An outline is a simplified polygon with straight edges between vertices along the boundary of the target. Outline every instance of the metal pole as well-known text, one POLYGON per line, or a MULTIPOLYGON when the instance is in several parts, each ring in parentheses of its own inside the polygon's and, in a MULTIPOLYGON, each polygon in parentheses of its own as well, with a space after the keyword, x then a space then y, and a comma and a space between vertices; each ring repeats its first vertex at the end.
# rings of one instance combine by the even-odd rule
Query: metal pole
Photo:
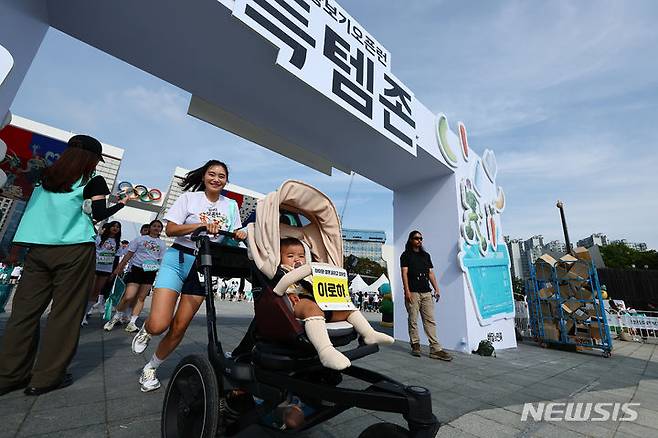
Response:
POLYGON ((352 185, 353 183, 355 173, 352 170, 350 180, 347 191, 344 204, 341 211, 340 218, 341 225, 342 227, 343 220, 350 194, 352 185))
POLYGON ((558 200, 556 205, 560 212, 562 224, 563 231, 565 239, 566 249, 567 247, 567 253, 571 254, 572 252, 571 245, 569 237, 567 225, 564 211, 564 207, 563 203, 559 200, 558 200))

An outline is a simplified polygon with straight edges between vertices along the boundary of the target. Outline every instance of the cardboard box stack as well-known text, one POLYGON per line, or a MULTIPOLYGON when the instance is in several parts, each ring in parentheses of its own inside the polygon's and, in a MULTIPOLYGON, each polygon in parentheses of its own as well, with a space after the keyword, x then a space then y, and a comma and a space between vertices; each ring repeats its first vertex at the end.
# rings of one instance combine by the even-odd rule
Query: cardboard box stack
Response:
POLYGON ((600 339, 599 321, 596 317, 596 311, 594 304, 583 302, 594 299, 589 280, 591 260, 589 252, 584 248, 576 248, 571 254, 567 254, 557 259, 547 253, 536 259, 535 266, 536 278, 541 288, 538 293, 540 315, 546 340, 560 341, 562 335, 571 342, 577 344, 591 344, 593 339, 600 339))

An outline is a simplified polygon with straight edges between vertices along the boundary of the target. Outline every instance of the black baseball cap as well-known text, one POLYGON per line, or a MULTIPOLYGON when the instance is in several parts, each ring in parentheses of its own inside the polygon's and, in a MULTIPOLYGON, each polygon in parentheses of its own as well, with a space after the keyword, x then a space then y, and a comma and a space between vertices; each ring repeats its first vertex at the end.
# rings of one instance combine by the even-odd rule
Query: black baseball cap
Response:
POLYGON ((100 161, 105 162, 102 154, 102 146, 100 142, 96 139, 90 136, 86 135, 75 135, 69 139, 68 144, 69 147, 75 147, 83 149, 98 155, 100 161))

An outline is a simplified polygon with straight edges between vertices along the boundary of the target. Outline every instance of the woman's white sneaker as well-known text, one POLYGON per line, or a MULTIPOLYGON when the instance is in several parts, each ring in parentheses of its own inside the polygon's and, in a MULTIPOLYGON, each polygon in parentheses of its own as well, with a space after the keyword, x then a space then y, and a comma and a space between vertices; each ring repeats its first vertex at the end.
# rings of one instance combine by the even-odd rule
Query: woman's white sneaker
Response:
POLYGON ((151 338, 151 335, 146 332, 144 325, 142 327, 133 339, 132 344, 132 349, 133 353, 138 354, 143 353, 146 349, 151 338))
POLYGON ((111 331, 117 323, 119 323, 121 318, 116 313, 103 327, 105 331, 111 331))
POLYGON ((140 388, 142 392, 147 392, 152 391, 158 389, 161 385, 160 381, 156 378, 156 369, 149 367, 145 367, 142 371, 139 380, 141 386, 140 388))

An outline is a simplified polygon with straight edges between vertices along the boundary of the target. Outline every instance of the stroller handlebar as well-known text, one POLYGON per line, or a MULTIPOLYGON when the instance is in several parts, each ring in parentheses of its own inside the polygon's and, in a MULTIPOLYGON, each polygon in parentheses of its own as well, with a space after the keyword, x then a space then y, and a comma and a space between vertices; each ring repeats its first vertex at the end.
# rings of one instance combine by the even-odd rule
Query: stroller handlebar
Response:
MULTIPOLYGON (((191 233, 190 238, 192 241, 196 241, 200 239, 201 233, 208 231, 207 230, 207 226, 203 225, 197 228, 191 233)), ((219 230, 217 234, 238 240, 241 240, 237 238, 235 233, 222 230, 219 230)))

